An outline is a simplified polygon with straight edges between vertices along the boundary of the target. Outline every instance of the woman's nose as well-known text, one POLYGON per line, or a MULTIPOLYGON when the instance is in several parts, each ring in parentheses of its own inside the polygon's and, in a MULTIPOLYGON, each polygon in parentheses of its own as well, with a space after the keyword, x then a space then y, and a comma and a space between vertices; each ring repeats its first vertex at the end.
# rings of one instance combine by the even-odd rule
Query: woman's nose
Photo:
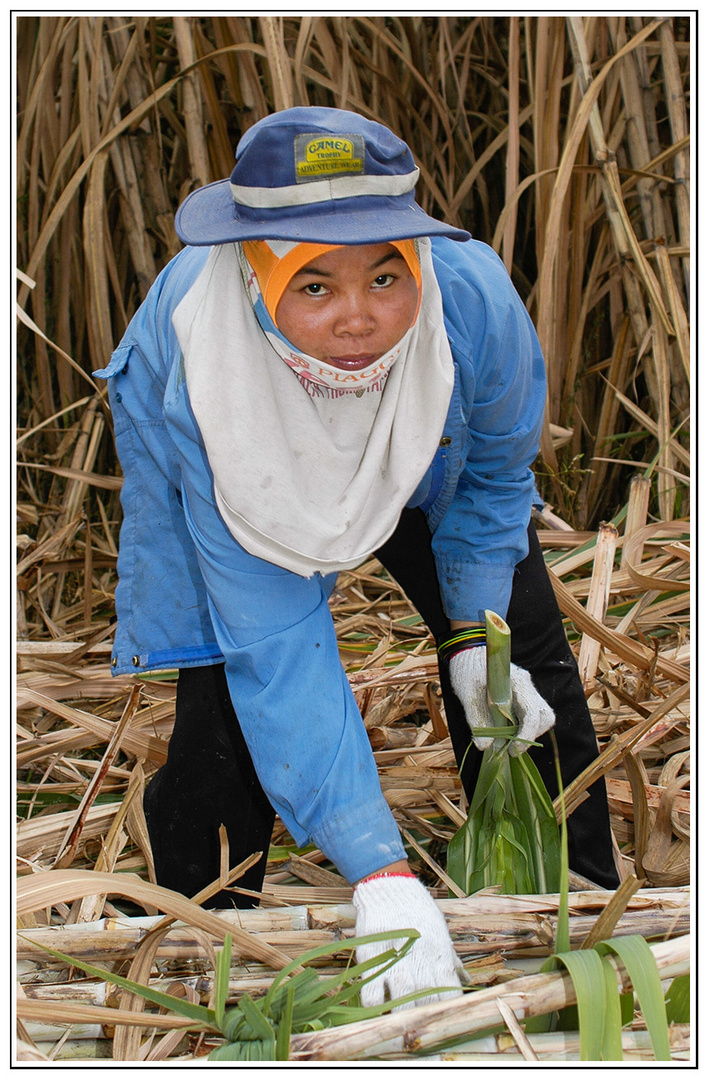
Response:
POLYGON ((334 326, 335 335, 350 336, 360 336, 372 332, 376 326, 376 322, 367 299, 358 293, 353 293, 341 298, 334 326))

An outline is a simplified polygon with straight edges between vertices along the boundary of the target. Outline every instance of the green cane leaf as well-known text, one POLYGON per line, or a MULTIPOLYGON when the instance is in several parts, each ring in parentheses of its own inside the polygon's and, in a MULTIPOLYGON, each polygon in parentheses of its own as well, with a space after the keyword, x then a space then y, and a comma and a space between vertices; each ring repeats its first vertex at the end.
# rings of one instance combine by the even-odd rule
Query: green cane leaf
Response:
POLYGON ((618 990, 616 973, 609 963, 605 962, 602 965, 605 982, 605 999, 603 1033, 601 1057, 603 1061, 623 1061, 622 1040, 622 1018, 621 999, 618 990))
POLYGON ((559 881, 559 903, 555 949, 556 953, 567 953, 570 949, 569 898, 568 827, 566 817, 563 787, 558 750, 555 739, 552 732, 552 744, 554 748, 555 767, 561 802, 560 858, 559 881))
POLYGON ((668 990, 665 1000, 668 1023, 689 1023, 691 1018, 690 978, 688 974, 675 977, 668 990))
POLYGON ((238 1061, 245 1060, 244 1044, 238 1043, 227 1043, 213 1049, 207 1056, 207 1060, 212 1061, 238 1061))
POLYGON ((646 940, 641 935, 629 935, 598 943, 594 949, 601 953, 614 952, 619 956, 630 976, 638 1002, 643 1013, 654 1051, 655 1060, 671 1061, 666 1007, 660 977, 654 957, 646 940))
POLYGON ((620 995, 621 1009, 621 1023, 623 1027, 633 1022, 635 1011, 635 1003, 634 994, 630 992, 620 995))
MULTIPOLYGON (((386 964, 387 968, 404 956, 420 936, 416 929, 398 929, 394 932, 382 932, 330 943, 308 950, 283 968, 276 976, 264 999, 266 1012, 270 1010, 273 999, 279 988, 297 969, 313 961, 335 953, 346 951, 354 952, 359 945, 382 941, 405 939, 404 945, 387 951, 387 957, 391 957, 386 964)), ((370 969, 381 963, 384 956, 380 955, 357 968, 358 972, 370 969)))
POLYGON ((285 1006, 279 1020, 276 1042, 276 1060, 283 1061, 289 1061, 290 1041, 292 1029, 293 1013, 294 990, 292 986, 288 986, 286 993, 286 997, 285 1006))
POLYGON ((493 612, 486 611, 488 707, 493 724, 479 729, 499 736, 483 754, 477 782, 466 821, 449 843, 447 870, 453 881, 468 895, 488 886, 499 886, 504 892, 527 893, 557 891, 561 874, 561 857, 559 831, 552 803, 534 762, 525 754, 512 758, 508 755, 509 737, 515 733, 517 727, 510 703, 510 634, 508 625, 493 612))
POLYGON ((553 970, 560 965, 565 966, 573 981, 577 1002, 580 1043, 580 1061, 597 1061, 601 1060, 606 1020, 606 1001, 607 985, 601 957, 595 950, 579 950, 555 955, 542 965, 541 971, 553 970))
POLYGON ((510 760, 510 767, 516 794, 518 811, 528 837, 528 850, 535 892, 546 893, 559 891, 561 867, 561 843, 559 829, 552 801, 533 760, 526 753, 510 760))
POLYGON ((292 999, 292 1007, 306 1000, 306 995, 312 987, 316 987, 316 994, 320 992, 321 981, 316 970, 308 968, 292 976, 278 987, 275 994, 264 1002, 264 1008, 268 1002, 268 1012, 278 1021, 288 1006, 289 994, 292 999))
POLYGON ((466 895, 470 895, 469 878, 469 870, 473 862, 473 852, 475 851, 477 839, 474 830, 474 820, 472 816, 468 816, 466 820, 450 840, 447 853, 447 873, 466 895))
MULTIPOLYGON (((238 1008, 242 1013, 246 1022, 247 1039, 266 1041, 274 1037, 274 1029, 262 1010, 254 1001, 249 994, 243 994, 239 1001, 238 1008)), ((263 1005, 263 998, 260 1004, 263 1005)))
POLYGON ((208 1056, 208 1060, 213 1061, 275 1061, 275 1040, 269 1040, 246 1040, 239 1042, 225 1044, 212 1050, 208 1056))
POLYGON ((231 966, 232 940, 231 934, 225 935, 223 948, 216 953, 214 988, 214 1008, 216 1023, 221 1028, 224 1020, 225 1008, 228 997, 229 987, 229 978, 231 966))
POLYGON ((226 1013, 221 1026, 221 1032, 225 1039, 230 1043, 236 1043, 247 1037, 247 1024, 245 1016, 240 1004, 228 1010, 226 1013))

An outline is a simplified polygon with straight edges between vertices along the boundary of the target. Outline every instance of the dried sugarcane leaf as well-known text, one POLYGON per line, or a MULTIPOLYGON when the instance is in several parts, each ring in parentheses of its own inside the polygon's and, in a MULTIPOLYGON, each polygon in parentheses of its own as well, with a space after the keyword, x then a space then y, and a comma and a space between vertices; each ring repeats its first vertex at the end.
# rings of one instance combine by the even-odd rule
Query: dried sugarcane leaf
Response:
POLYGON ((643 861, 652 825, 652 820, 649 811, 647 791, 648 779, 646 771, 639 757, 630 752, 623 759, 623 764, 630 783, 633 807, 634 838, 635 856, 635 871, 639 878, 643 879, 643 861))
MULTIPOLYGON (((607 523, 600 526, 594 558, 586 610, 602 624, 605 620, 618 536, 616 527, 607 523)), ((600 657, 601 644, 597 639, 587 634, 583 634, 578 656, 579 673, 585 690, 589 689, 594 682, 600 657)))
MULTIPOLYGON (((119 853, 129 838, 122 828, 134 800, 142 790, 142 777, 134 774, 124 797, 107 833, 94 868, 99 871, 114 872, 119 853)), ((82 898, 76 916, 76 922, 92 922, 99 918, 104 908, 106 897, 102 894, 82 898)))
POLYGON ((649 649, 630 638, 619 634, 602 624, 587 613, 584 607, 575 600, 568 588, 554 573, 550 571, 550 579, 560 608, 564 614, 568 615, 578 627, 592 634, 613 653, 630 663, 646 669, 653 663, 664 674, 678 682, 685 683, 689 681, 689 671, 681 665, 670 660, 652 655, 649 649))
POLYGON ((524 1059, 528 1061, 538 1061, 539 1059, 537 1055, 534 1051, 530 1042, 515 1015, 503 998, 499 998, 497 1002, 497 1007, 513 1039, 524 1059))
POLYGON ((683 841, 675 841, 673 837, 672 818, 673 803, 676 795, 689 783, 689 776, 680 776, 669 784, 662 795, 651 833, 648 840, 642 866, 650 882, 659 884, 665 881, 677 881, 676 863, 679 863, 680 875, 688 870, 689 862, 689 845, 683 841))
POLYGON ((138 702, 140 687, 135 685, 121 719, 111 736, 100 767, 96 772, 77 810, 75 819, 71 824, 59 846, 59 851, 54 862, 54 869, 62 869, 69 865, 78 846, 84 819, 93 802, 98 795, 105 775, 116 755, 134 715, 138 702))
POLYGON ((125 896, 139 903, 145 902, 189 923, 222 937, 230 932, 240 951, 278 969, 289 961, 280 951, 262 943, 254 936, 239 930, 175 892, 146 882, 131 874, 115 874, 70 870, 52 870, 18 880, 16 892, 18 914, 23 915, 63 902, 67 902, 82 896, 94 894, 99 889, 109 895, 113 894, 125 896))
MULTIPOLYGON (((58 1024, 98 1024, 113 1025, 118 1023, 125 1024, 139 1024, 145 1027, 145 1019, 126 1011, 101 1006, 85 1005, 75 1002, 58 1002, 36 1001, 28 998, 17 1002, 17 1013, 22 1019, 39 1023, 58 1024)), ((164 1016, 157 1014, 150 1014, 150 1027, 170 1030, 174 1028, 193 1029, 196 1021, 187 1017, 164 1016)))
MULTIPOLYGON (((48 696, 26 687, 23 692, 25 699, 43 707, 101 739, 109 740, 115 729, 114 725, 80 710, 64 705, 48 696)), ((127 731, 123 736, 124 746, 144 759, 150 757, 163 763, 165 759, 165 747, 159 740, 136 732, 127 731)))
POLYGON ((627 907, 630 900, 640 887, 640 880, 634 875, 630 875, 621 883, 600 914, 594 926, 583 941, 581 947, 585 949, 594 947, 596 943, 610 936, 627 907))

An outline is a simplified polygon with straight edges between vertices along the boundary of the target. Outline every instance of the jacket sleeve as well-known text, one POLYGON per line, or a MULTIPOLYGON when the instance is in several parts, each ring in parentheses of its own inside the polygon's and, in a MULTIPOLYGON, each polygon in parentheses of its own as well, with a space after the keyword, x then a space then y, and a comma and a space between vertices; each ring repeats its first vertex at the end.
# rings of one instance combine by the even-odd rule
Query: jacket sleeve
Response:
POLYGON ((515 566, 528 552, 527 533, 535 487, 531 466, 537 454, 546 394, 544 359, 533 325, 500 260, 488 246, 471 241, 464 244, 448 243, 439 279, 444 278, 443 296, 447 331, 459 372, 461 391, 460 407, 465 436, 460 456, 458 481, 449 506, 436 524, 432 540, 444 608, 450 619, 482 621, 486 607, 504 616, 508 608, 515 566))
POLYGON ((340 662, 334 625, 327 602, 335 576, 304 578, 248 554, 229 533, 212 498, 212 475, 182 381, 166 406, 168 424, 181 460, 183 509, 208 595, 212 623, 225 663, 231 697, 256 769, 268 797, 298 845, 313 840, 351 882, 405 856, 398 829, 381 791, 374 759, 362 718, 340 662))

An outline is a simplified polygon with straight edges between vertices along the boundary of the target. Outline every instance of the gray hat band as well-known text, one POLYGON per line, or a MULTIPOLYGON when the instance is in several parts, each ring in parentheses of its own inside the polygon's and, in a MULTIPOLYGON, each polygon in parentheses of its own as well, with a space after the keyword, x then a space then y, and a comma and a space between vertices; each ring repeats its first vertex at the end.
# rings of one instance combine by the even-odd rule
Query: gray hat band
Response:
POLYGON ((404 174, 343 176, 330 179, 272 188, 230 184, 233 199, 238 204, 253 208, 263 209, 305 205, 313 203, 362 196, 383 196, 396 197, 406 194, 414 189, 419 176, 419 169, 415 168, 412 172, 404 174))

